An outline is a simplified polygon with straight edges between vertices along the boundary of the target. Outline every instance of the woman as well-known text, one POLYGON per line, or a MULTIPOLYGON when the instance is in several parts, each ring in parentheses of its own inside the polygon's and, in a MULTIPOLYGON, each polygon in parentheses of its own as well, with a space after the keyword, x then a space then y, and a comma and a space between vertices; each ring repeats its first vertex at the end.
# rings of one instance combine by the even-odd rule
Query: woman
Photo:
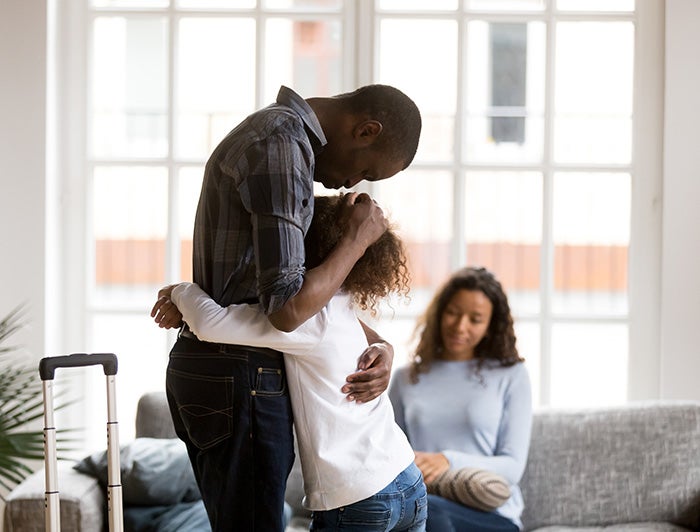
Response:
MULTIPOLYGON (((367 348, 367 341, 363 326, 356 315, 356 309, 373 311, 380 300, 393 292, 406 295, 409 282, 403 245, 390 229, 364 253, 346 278, 341 291, 316 315, 293 332, 285 333, 274 328, 256 306, 234 305, 222 308, 196 285, 185 283, 170 288, 170 297, 182 314, 184 320, 200 340, 271 348, 283 351, 304 480, 305 505, 313 511, 311 530, 386 531, 390 530, 418 532, 425 530, 426 508, 426 490, 411 447, 401 429, 396 425, 390 401, 386 393, 362 405, 348 401, 341 389, 345 382, 345 376, 356 371, 357 355, 367 348)), ((340 196, 316 198, 312 223, 306 238, 306 268, 312 268, 330 253, 343 234, 343 202, 340 196)), ((274 379, 275 375, 262 374, 250 378, 274 379)))
POLYGON ((396 371, 389 390, 397 422, 405 432, 416 453, 416 461, 428 486, 447 471, 462 468, 485 469, 505 478, 509 482, 511 495, 503 505, 490 512, 480 511, 429 493, 427 530, 435 532, 466 531, 516 531, 520 529, 523 500, 518 484, 525 468, 529 445, 532 413, 529 376, 517 351, 512 318, 507 298, 500 284, 492 273, 483 268, 468 267, 456 272, 437 293, 417 326, 418 344, 408 365, 396 371))

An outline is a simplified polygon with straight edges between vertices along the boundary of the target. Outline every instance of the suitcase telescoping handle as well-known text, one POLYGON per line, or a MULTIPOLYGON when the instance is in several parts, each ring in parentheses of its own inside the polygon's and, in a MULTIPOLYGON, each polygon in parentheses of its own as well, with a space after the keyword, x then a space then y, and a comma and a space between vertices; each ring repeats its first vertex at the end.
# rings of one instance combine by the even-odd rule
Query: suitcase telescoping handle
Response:
POLYGON ((41 380, 52 380, 56 369, 68 367, 81 367, 101 364, 103 366, 105 375, 116 375, 117 371, 117 358, 115 354, 111 353, 97 353, 93 354, 78 353, 70 355, 49 357, 43 358, 40 362, 39 369, 41 380))
POLYGON ((45 509, 46 531, 60 532, 60 500, 58 486, 56 439, 56 429, 54 425, 53 382, 56 368, 60 368, 102 365, 106 377, 107 391, 107 442, 108 476, 107 496, 109 527, 109 532, 123 532, 123 516, 118 429, 115 392, 115 378, 118 366, 116 354, 110 353, 98 353, 93 354, 77 353, 69 355, 42 358, 39 365, 39 371, 42 382, 44 403, 44 437, 46 489, 45 494, 45 509))

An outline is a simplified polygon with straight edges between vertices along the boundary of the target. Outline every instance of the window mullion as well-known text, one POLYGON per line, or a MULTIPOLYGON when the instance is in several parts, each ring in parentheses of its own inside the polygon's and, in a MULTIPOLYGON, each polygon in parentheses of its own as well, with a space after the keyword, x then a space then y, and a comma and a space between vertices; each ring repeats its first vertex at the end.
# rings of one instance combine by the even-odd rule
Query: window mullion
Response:
POLYGON ((543 199, 541 256, 540 277, 540 391, 540 405, 547 405, 551 403, 552 353, 552 308, 554 260, 553 230, 552 226, 553 216, 553 138, 554 116, 554 74, 556 38, 556 21, 553 15, 553 8, 550 4, 546 22, 547 26, 545 80, 545 119, 543 153, 543 199))
POLYGON ((267 84, 267 80, 265 80, 265 57, 264 50, 267 27, 266 29, 267 18, 263 13, 261 3, 257 3, 255 10, 255 24, 256 28, 255 47, 255 84, 256 88, 255 101, 255 107, 257 110, 270 102, 265 102, 265 87, 267 84))
POLYGON ((355 52, 354 71, 351 77, 345 80, 349 83, 348 90, 376 82, 377 76, 377 52, 375 43, 379 42, 378 35, 380 28, 379 15, 376 15, 375 0, 365 2, 355 2, 355 17, 350 20, 355 20, 355 27, 350 29, 355 30, 347 37, 346 45, 351 43, 351 50, 355 52), (354 43, 352 40, 354 34, 354 43))
POLYGON ((466 103, 467 85, 469 81, 466 77, 467 67, 466 62, 468 55, 466 48, 468 41, 466 34, 468 27, 466 17, 462 15, 463 11, 460 0, 460 8, 457 23, 457 43, 458 47, 457 56, 458 65, 457 78, 457 100, 456 104, 453 170, 454 187, 453 192, 453 233, 451 255, 451 267, 453 271, 467 264, 468 259, 466 251, 467 247, 465 227, 466 223, 465 194, 466 186, 465 155, 463 136, 466 117, 466 103))
POLYGON ((178 34, 178 18, 172 5, 168 14, 168 70, 167 141, 168 148, 167 155, 168 177, 168 220, 167 225, 165 278, 169 282, 174 282, 180 279, 182 275, 180 270, 181 254, 179 234, 178 189, 179 180, 178 175, 179 169, 174 160, 175 131, 177 126, 175 109, 177 88, 175 81, 177 77, 176 66, 178 34))
POLYGON ((661 339, 660 309, 661 305, 661 252, 662 246, 661 201, 663 186, 663 159, 662 155, 664 111, 662 104, 664 89, 664 48, 658 44, 663 41, 664 23, 664 4, 651 0, 641 0, 637 3, 635 26, 635 51, 633 155, 629 264, 628 296, 629 306, 629 353, 634 355, 634 363, 628 362, 628 400, 653 399, 660 397, 661 339))

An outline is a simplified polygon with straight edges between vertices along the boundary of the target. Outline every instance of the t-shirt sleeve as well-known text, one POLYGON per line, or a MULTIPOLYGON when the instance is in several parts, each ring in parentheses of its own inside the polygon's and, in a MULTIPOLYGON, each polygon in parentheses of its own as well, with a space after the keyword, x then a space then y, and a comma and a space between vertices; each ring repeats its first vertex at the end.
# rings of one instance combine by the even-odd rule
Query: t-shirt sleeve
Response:
POLYGON ((172 290, 171 298, 183 315, 183 319, 197 337, 202 341, 270 348, 292 355, 304 355, 313 350, 323 337, 327 326, 328 318, 325 308, 292 332, 283 332, 273 327, 267 318, 256 305, 239 304, 222 307, 212 299, 194 283, 181 283, 172 290))
POLYGON ((239 191, 244 207, 251 213, 252 235, 257 281, 257 289, 262 310, 267 314, 279 309, 300 290, 303 282, 305 257, 304 238, 310 223, 313 211, 313 158, 305 144, 289 135, 273 135, 251 145, 247 150, 245 160, 248 167, 244 172, 247 176, 240 184, 239 191))

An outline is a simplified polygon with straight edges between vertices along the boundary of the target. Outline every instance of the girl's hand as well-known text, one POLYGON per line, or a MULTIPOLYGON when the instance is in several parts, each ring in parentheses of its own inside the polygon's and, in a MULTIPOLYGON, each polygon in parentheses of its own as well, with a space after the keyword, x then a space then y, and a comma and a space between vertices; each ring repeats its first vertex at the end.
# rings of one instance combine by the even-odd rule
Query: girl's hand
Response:
POLYGON ((175 304, 174 304, 170 298, 173 288, 178 285, 173 284, 161 288, 158 293, 158 298, 152 309, 150 314, 159 327, 168 329, 173 328, 179 328, 182 324, 182 315, 175 304))

